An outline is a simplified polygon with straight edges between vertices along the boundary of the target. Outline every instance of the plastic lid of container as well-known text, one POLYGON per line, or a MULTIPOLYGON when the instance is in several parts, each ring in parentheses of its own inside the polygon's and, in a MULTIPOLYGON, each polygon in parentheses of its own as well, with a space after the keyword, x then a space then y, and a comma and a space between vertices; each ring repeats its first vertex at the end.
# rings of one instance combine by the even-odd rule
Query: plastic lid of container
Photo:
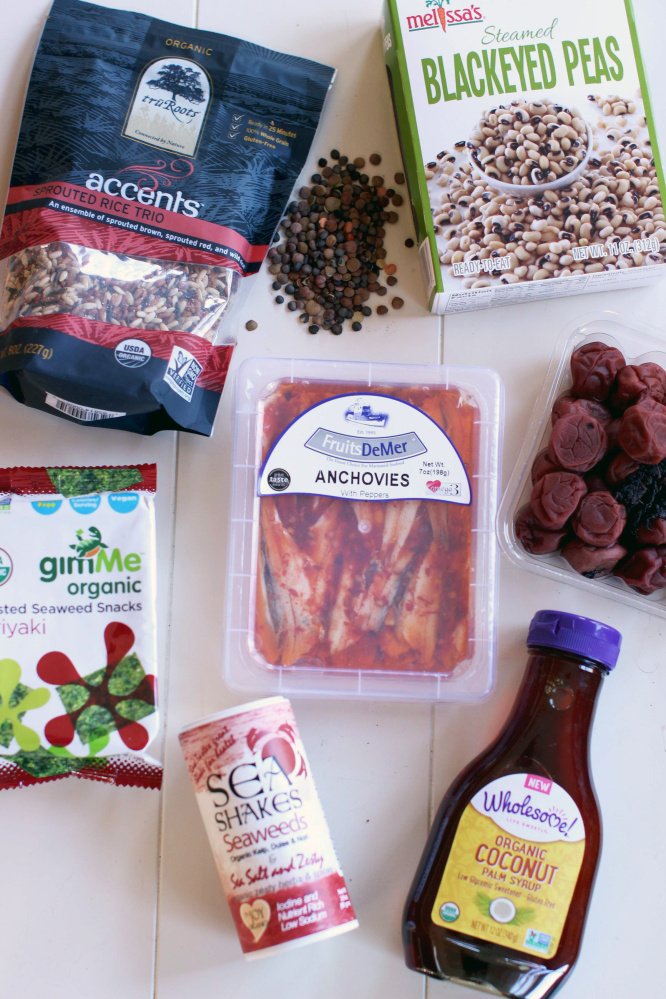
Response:
POLYGON ((622 639, 621 633, 604 623, 582 616, 554 610, 541 610, 535 614, 530 624, 527 642, 528 646, 543 646, 577 654, 599 662, 610 671, 615 667, 619 655, 622 639))

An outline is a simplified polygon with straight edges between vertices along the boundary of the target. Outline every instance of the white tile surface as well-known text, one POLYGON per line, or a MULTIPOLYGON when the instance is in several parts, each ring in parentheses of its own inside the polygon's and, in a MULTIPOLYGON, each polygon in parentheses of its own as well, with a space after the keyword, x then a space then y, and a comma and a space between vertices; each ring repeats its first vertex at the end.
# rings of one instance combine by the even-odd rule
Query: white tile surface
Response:
MULTIPOLYGON (((70 781, 0 795, 4 893, 0 996, 150 999, 156 984, 160 999, 228 999, 260 993, 275 999, 400 999, 471 996, 468 990, 423 979, 403 968, 400 938, 401 907, 426 835, 429 811, 462 766, 485 745, 505 719, 523 670, 525 627, 536 608, 553 606, 598 616, 620 627, 626 637, 621 663, 602 691, 593 740, 593 765, 606 828, 604 853, 580 963, 561 994, 569 999, 657 999, 664 991, 655 968, 664 922, 659 899, 666 872, 664 856, 666 728, 663 624, 659 620, 501 564, 498 688, 489 700, 477 707, 297 701, 295 710, 362 928, 336 940, 249 965, 242 960, 177 744, 180 725, 241 700, 223 687, 220 672, 228 494, 230 392, 225 392, 212 441, 182 435, 177 470, 177 515, 161 883, 156 896, 160 798, 156 794, 70 781), (160 933, 153 970, 155 913, 160 933)), ((401 168, 377 30, 379 2, 346 0, 318 7, 296 0, 235 4, 222 0, 116 0, 115 6, 138 8, 166 19, 229 33, 335 65, 339 70, 312 161, 336 144, 352 156, 381 151, 387 174, 401 168)), ((505 477, 512 463, 555 340, 567 321, 604 307, 660 324, 666 311, 666 287, 537 303, 445 319, 444 360, 496 366, 507 387, 505 477)), ((246 306, 232 319, 241 340, 233 366, 251 354, 436 362, 440 359, 441 321, 424 313, 416 256, 401 245, 412 228, 406 207, 389 244, 399 268, 403 312, 370 320, 361 334, 310 337, 289 314, 273 305, 262 274, 246 306), (253 335, 242 329, 248 317, 260 323, 253 335)), ((1 464, 159 460, 160 476, 161 606, 165 649, 175 439, 168 433, 149 440, 118 433, 88 431, 25 409, 1 394, 1 464)), ((4 195, 32 51, 47 4, 43 0, 1 1, 0 78, 5 119, 0 157, 0 195, 4 195)), ((663 149, 666 153, 666 104, 662 84, 666 10, 655 0, 635 0, 638 24, 663 149)))

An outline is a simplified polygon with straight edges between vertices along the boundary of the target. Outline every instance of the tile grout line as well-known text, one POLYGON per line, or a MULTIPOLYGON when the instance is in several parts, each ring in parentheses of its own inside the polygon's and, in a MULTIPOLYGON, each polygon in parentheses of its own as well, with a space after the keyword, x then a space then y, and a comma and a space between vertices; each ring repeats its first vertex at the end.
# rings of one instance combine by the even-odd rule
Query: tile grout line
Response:
MULTIPOLYGON (((432 825, 434 810, 434 748, 435 726, 435 704, 430 704, 430 727, 429 750, 428 794, 427 813, 427 825, 425 837, 427 839, 432 825)), ((423 985, 423 999, 428 999, 430 992, 430 982, 426 975, 423 985)))
MULTIPOLYGON (((167 606, 167 618, 168 640, 165 659, 165 672, 167 679, 170 673, 173 603, 176 552, 177 510, 179 475, 180 442, 181 434, 177 431, 174 436, 173 463, 172 515, 171 522, 171 555, 169 575, 169 594, 167 606)), ((158 828, 157 887, 155 905, 152 984, 152 999, 156 999, 158 991, 159 936, 161 913, 163 866, 163 850, 166 804, 163 777, 158 828)), ((166 762, 168 687, 168 679, 165 688, 163 702, 164 720, 163 743, 163 762, 166 762)), ((199 17, 199 0, 193 0, 192 15, 192 25, 197 28, 199 17)))
MULTIPOLYGON (((434 816, 434 779, 435 729, 436 723, 435 704, 431 704, 430 709, 429 769, 428 780, 427 826, 426 833, 426 839, 429 834, 434 816)), ((437 349, 437 362, 440 366, 444 364, 444 317, 439 315, 438 320, 439 325, 437 349)), ((423 988, 423 999, 429 999, 431 991, 431 983, 429 977, 424 975, 423 988)))
POLYGON ((167 584, 168 592, 166 611, 166 622, 167 636, 163 674, 164 680, 161 686, 162 692, 162 707, 163 723, 162 746, 163 773, 158 821, 157 840, 158 845, 156 862, 157 872, 157 881, 154 916, 154 931, 152 982, 152 999, 157 995, 159 948, 159 936, 161 905, 163 865, 163 845, 165 821, 166 802, 164 772, 168 725, 169 686, 171 662, 171 649, 176 548, 177 509, 180 448, 180 432, 174 433, 174 445, 172 453, 173 471, 173 481, 171 493, 171 550, 167 584))

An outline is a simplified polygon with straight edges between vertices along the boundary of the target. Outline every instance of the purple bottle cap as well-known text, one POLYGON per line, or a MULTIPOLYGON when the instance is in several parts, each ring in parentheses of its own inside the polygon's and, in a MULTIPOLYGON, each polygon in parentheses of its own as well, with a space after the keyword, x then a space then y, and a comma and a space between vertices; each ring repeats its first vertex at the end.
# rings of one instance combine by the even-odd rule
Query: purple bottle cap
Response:
POLYGON ((527 642, 527 646, 544 646, 576 654, 596 661, 603 665, 610 671, 615 667, 619 654, 622 638, 619 631, 603 623, 586 617, 555 610, 541 610, 535 614, 530 624, 527 642))

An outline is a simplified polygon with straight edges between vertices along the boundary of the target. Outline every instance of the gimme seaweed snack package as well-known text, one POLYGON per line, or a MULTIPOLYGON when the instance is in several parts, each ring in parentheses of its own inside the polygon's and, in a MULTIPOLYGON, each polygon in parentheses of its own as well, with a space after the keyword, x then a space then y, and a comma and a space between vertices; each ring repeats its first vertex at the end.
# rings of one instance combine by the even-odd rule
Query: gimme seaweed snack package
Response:
POLYGON ((145 755, 158 730, 155 589, 155 538, 154 505, 157 470, 153 464, 133 467, 55 468, 0 468, 0 788, 13 788, 70 775, 147 788, 161 786, 161 766, 145 755))
POLYGON ((496 586, 494 533, 503 393, 498 376, 490 369, 251 358, 240 367, 238 377, 226 639, 226 678, 236 688, 280 691, 289 694, 474 701, 488 693, 494 680, 496 586))
POLYGON ((438 313, 457 312, 537 299, 647 284, 662 276, 666 245, 663 204, 664 182, 630 0, 610 0, 602 5, 563 0, 552 9, 518 0, 478 0, 386 0, 382 25, 386 62, 415 221, 429 308, 438 313))
POLYGON ((216 33, 181 27, 136 13, 113 10, 74 0, 55 0, 44 28, 27 93, 0 241, 0 261, 4 261, 0 309, 0 381, 20 402, 79 423, 151 434, 166 427, 209 435, 235 343, 225 328, 229 306, 248 276, 258 272, 313 138, 334 71, 327 67, 216 33))

